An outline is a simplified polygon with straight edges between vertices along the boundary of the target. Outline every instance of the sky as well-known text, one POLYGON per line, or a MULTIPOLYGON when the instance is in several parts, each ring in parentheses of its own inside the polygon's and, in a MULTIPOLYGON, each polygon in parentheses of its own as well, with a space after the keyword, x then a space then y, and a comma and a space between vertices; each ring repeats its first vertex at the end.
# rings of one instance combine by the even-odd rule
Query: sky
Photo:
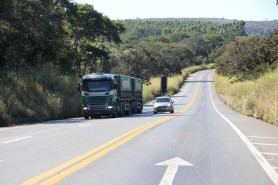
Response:
POLYGON ((81 4, 90 4, 94 6, 95 10, 102 13, 107 16, 111 19, 115 20, 120 19, 153 18, 219 18, 234 19, 248 21, 257 21, 274 20, 278 20, 278 6, 276 6, 276 0, 75 0, 76 3, 81 4))

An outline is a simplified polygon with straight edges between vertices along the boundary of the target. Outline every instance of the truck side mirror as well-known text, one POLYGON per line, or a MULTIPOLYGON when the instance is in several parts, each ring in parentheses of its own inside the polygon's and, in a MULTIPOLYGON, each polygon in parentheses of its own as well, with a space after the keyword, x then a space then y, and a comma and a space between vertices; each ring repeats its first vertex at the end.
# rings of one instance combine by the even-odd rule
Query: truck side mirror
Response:
POLYGON ((80 91, 81 91, 81 84, 79 82, 77 85, 77 90, 80 91))

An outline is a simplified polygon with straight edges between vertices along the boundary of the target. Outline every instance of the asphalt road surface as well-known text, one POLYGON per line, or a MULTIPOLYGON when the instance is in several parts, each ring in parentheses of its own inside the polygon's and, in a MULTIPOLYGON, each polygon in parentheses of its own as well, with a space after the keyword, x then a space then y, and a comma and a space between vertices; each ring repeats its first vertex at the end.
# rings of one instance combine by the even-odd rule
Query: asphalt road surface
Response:
POLYGON ((143 114, 139 114, 120 118, 109 118, 91 119, 77 118, 6 128, 0 128, 0 185, 35 184, 91 185, 229 185, 278 185, 278 127, 235 113, 222 103, 215 91, 213 77, 213 69, 195 73, 189 77, 179 93, 173 96, 175 113, 159 113, 154 115, 152 111, 152 103, 144 105, 143 114))

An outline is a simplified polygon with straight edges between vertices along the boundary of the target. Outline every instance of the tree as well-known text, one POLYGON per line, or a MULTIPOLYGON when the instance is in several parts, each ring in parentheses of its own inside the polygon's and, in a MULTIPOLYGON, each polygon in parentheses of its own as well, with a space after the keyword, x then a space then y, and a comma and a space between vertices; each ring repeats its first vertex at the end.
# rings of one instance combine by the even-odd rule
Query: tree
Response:
POLYGON ((73 45, 75 49, 76 61, 76 66, 78 70, 81 70, 81 65, 83 62, 84 66, 83 74, 86 73, 87 66, 91 66, 96 65, 96 61, 101 58, 108 56, 106 51, 105 42, 111 42, 120 43, 121 41, 120 37, 120 33, 124 31, 124 27, 118 22, 112 21, 107 17, 104 16, 100 13, 96 11, 92 5, 82 4, 77 6, 77 12, 74 18, 71 21, 70 19, 71 37, 73 40, 73 45))
POLYGON ((276 60, 277 62, 277 48, 278 40, 277 38, 278 32, 274 32, 273 34, 267 37, 254 36, 244 37, 238 37, 235 41, 230 43, 226 45, 223 53, 218 59, 217 71, 221 74, 225 76, 231 77, 235 77, 239 80, 252 79, 256 78, 260 75, 267 71, 276 60))
POLYGON ((125 50, 121 52, 116 56, 114 56, 114 60, 116 61, 116 66, 118 67, 114 67, 112 71, 113 73, 117 73, 134 76, 134 77, 141 78, 145 84, 149 84, 149 81, 151 77, 158 75, 157 67, 157 61, 151 56, 149 52, 146 51, 142 45, 138 45, 133 48, 130 48, 125 50))
POLYGON ((65 33, 63 27, 64 16, 66 11, 65 2, 69 2, 65 0, 52 0, 48 1, 26 0, 19 1, 13 0, 2 0, 0 7, 0 20, 1 24, 0 29, 1 38, 0 43, 0 58, 1 67, 3 67, 15 70, 21 67, 32 66, 56 60, 60 49, 64 48, 64 37, 65 33))

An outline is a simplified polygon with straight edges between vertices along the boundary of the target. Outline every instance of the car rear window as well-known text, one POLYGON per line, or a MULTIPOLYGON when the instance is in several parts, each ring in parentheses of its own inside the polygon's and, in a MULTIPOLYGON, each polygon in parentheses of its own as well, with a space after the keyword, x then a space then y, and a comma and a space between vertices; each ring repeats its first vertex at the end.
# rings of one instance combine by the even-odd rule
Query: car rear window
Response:
POLYGON ((156 102, 170 102, 170 99, 168 98, 158 98, 157 97, 156 102))

